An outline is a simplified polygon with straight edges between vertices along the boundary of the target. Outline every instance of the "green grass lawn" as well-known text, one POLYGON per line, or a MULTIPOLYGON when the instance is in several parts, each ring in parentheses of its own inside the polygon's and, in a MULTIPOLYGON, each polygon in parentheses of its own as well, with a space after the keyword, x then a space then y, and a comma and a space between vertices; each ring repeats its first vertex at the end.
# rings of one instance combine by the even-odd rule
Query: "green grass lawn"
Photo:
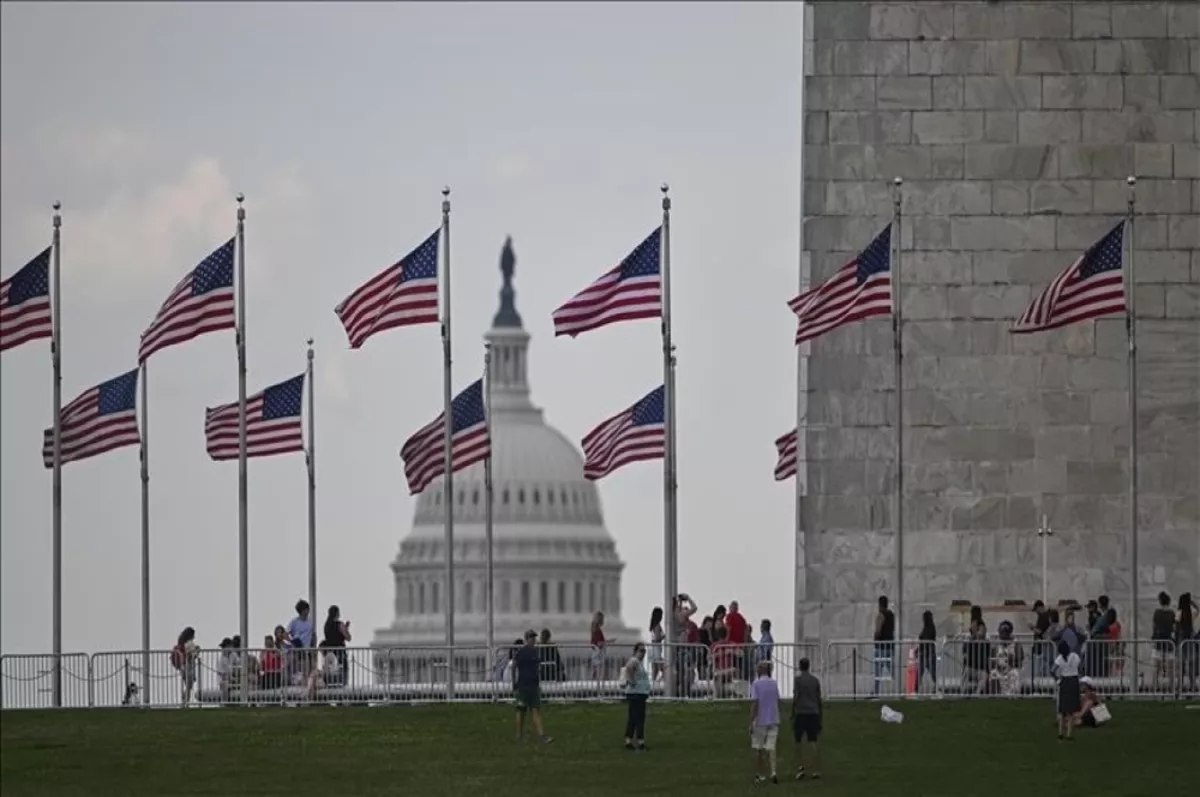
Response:
MULTIPOLYGON (((827 706, 824 781, 751 786, 746 707, 740 704, 650 705, 647 754, 629 753, 622 748, 624 709, 622 705, 548 705, 545 719, 555 742, 547 747, 516 744, 511 709, 484 705, 178 710, 107 709, 4 713, 0 719, 0 792, 7 797, 42 796, 306 795, 511 796, 720 795, 751 793, 763 788, 834 796, 897 797, 1085 797, 1183 794, 1194 777, 1194 755, 1200 712, 1172 703, 1114 703, 1114 722, 1102 729, 1080 729, 1073 744, 1057 742, 1049 700, 895 703, 906 714, 903 726, 882 724, 877 703, 835 704, 827 706)), ((781 734, 780 767, 790 771, 793 760, 790 735, 781 734)))

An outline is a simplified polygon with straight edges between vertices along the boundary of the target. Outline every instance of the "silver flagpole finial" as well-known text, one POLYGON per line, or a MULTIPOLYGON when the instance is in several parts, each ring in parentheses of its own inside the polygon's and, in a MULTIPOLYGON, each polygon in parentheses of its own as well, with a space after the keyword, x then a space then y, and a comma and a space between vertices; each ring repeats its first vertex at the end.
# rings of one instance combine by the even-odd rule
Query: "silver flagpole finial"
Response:
POLYGON ((52 207, 55 212, 61 211, 62 206, 61 202, 57 200, 53 202, 52 207))
POLYGON ((1127 177, 1127 184, 1131 186, 1135 185, 1137 181, 1137 177, 1131 175, 1127 177))

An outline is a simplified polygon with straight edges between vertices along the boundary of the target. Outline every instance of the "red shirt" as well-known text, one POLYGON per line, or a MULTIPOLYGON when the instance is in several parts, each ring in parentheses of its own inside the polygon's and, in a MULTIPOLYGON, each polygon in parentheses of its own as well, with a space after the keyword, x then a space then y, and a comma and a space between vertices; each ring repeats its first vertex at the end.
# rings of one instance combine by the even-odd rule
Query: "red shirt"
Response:
POLYGON ((736 645, 729 640, 725 639, 718 642, 713 645, 712 650, 714 665, 715 669, 720 670, 730 669, 734 667, 736 662, 735 656, 736 650, 736 645))
POLYGON ((699 628, 693 621, 689 619, 686 626, 686 639, 688 644, 698 644, 700 641, 700 637, 699 628))
POLYGON ((275 650, 268 650, 264 652, 262 660, 262 668, 264 672, 276 672, 282 670, 282 661, 279 652, 275 650))
POLYGON ((602 628, 592 628, 591 637, 591 642, 592 646, 600 647, 605 645, 606 641, 602 628))
POLYGON ((725 624, 729 634, 728 639, 730 643, 737 645, 741 645, 746 644, 748 632, 748 624, 740 612, 734 611, 728 613, 725 618, 725 624))

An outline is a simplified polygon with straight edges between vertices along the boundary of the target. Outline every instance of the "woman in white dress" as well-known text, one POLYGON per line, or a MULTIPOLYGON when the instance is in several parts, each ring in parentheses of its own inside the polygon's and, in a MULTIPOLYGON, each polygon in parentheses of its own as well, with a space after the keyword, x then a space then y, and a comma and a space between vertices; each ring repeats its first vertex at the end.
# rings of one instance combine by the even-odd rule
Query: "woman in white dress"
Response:
POLYGON ((649 629, 651 640, 648 653, 651 665, 651 677, 655 682, 662 676, 665 658, 664 648, 665 633, 662 624, 664 610, 660 607, 655 607, 652 611, 650 618, 649 629))
POLYGON ((1080 683, 1079 675, 1080 659, 1078 654, 1071 651, 1067 641, 1060 640, 1058 644, 1058 654, 1053 664, 1053 671, 1059 682, 1057 707, 1059 739, 1072 740, 1071 732, 1075 718, 1081 708, 1080 683))

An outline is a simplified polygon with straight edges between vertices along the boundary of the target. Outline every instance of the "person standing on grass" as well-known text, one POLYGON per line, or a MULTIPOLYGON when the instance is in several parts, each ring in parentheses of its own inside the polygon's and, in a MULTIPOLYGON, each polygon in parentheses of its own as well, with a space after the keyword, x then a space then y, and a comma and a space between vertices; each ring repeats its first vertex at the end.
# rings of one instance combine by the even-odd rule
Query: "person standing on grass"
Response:
POLYGON ((647 704, 651 691, 651 677, 645 665, 646 646, 640 642, 634 646, 632 656, 624 667, 624 685, 628 709, 625 736, 625 749, 630 750, 645 751, 645 725, 647 704))
POLYGON ((592 679, 598 682, 604 680, 607 674, 605 670, 607 646, 615 640, 606 638, 603 629, 605 618, 603 612, 597 611, 593 617, 590 632, 592 679))
POLYGON ((664 610, 660 607, 654 607, 651 614, 649 628, 651 639, 650 657, 652 668, 652 679, 656 681, 663 675, 665 660, 665 633, 662 623, 664 610))
POLYGON ((197 662, 199 654, 199 650, 195 640, 195 631, 193 627, 189 626, 183 629, 170 653, 171 664, 180 674, 182 682, 182 703, 185 707, 190 704, 192 695, 197 679, 197 662))
POLYGON ((695 659, 691 652, 691 646, 697 643, 699 638, 699 629, 691 619, 697 610, 696 604, 687 593, 681 593, 674 599, 672 608, 673 620, 672 632, 676 635, 672 641, 678 643, 667 666, 674 667, 678 695, 685 698, 690 697, 693 681, 695 677, 695 659))
POLYGON ((751 702, 750 717, 751 748, 754 753, 755 775, 755 783, 766 783, 768 779, 767 770, 769 764, 769 778, 771 783, 778 783, 776 746, 780 719, 779 705, 780 697, 777 683, 772 677, 772 664, 769 660, 757 664, 757 677, 750 689, 749 697, 751 702))
POLYGON ((799 673, 794 680, 794 694, 791 712, 791 716, 794 735, 797 767, 795 779, 800 780, 807 776, 804 764, 804 741, 807 740, 811 754, 809 762, 812 768, 811 778, 817 781, 821 776, 819 738, 822 728, 823 704, 820 681, 810 670, 810 662, 808 658, 801 658, 798 664, 799 673))
POLYGON ((1059 739, 1072 740, 1071 732, 1075 717, 1081 709, 1079 670, 1081 660, 1079 654, 1071 650, 1069 645, 1064 639, 1058 642, 1058 655, 1054 661, 1053 670, 1059 681, 1057 712, 1058 716, 1059 739))
POLYGON ((316 659, 312 654, 316 646, 315 629, 310 616, 311 608, 307 601, 300 599, 295 605, 296 616, 289 622, 286 632, 293 651, 295 669, 303 675, 302 681, 306 681, 308 674, 316 665, 316 659))
POLYGON ((760 661, 770 660, 773 655, 774 640, 771 631, 772 625, 770 619, 762 619, 760 626, 760 637, 757 644, 755 657, 756 663, 760 661))
POLYGON ((739 677, 749 681, 753 674, 752 650, 747 648, 749 637, 749 624, 740 611, 738 600, 732 600, 723 618, 724 626, 727 632, 726 637, 731 645, 735 646, 735 656, 739 677))
POLYGON ((541 656, 536 646, 537 634, 534 630, 527 630, 524 636, 524 644, 514 654, 512 672, 517 718, 517 733, 518 741, 525 741, 525 718, 527 713, 531 714, 532 723, 541 742, 546 745, 553 740, 545 734, 540 713, 540 672, 541 656))
POLYGON ((873 695, 878 695, 885 668, 888 679, 894 679, 894 642, 896 633, 894 613, 889 608, 889 600, 887 596, 879 596, 878 601, 878 610, 874 621, 873 680, 873 695))
POLYGON ((1175 616, 1170 606, 1170 596, 1165 592, 1160 592, 1158 596, 1159 608, 1152 614, 1152 628, 1151 639, 1153 643, 1152 658, 1154 665, 1153 688, 1157 693, 1163 681, 1174 691, 1174 674, 1176 653, 1173 639, 1175 624, 1175 616))

